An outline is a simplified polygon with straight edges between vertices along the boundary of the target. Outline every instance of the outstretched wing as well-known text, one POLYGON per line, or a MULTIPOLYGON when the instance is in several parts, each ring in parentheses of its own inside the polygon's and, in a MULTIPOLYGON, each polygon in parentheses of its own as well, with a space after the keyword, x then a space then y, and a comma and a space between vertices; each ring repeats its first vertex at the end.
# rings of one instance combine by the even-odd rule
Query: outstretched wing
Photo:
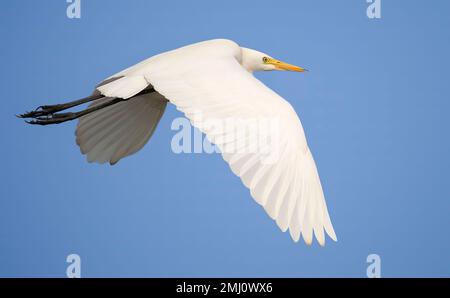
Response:
POLYGON ((324 229, 333 240, 337 239, 330 220, 320 181, 313 158, 307 144, 301 123, 294 110, 289 103, 254 77, 239 64, 240 47, 233 42, 224 40, 215 40, 194 45, 156 56, 120 74, 123 78, 112 83, 101 86, 98 90, 107 96, 131 96, 137 93, 145 81, 182 111, 195 127, 205 133, 210 141, 218 146, 232 170, 250 190, 252 196, 278 224, 282 231, 289 229, 292 238, 297 242, 301 235, 307 244, 312 244, 313 233, 322 246, 325 242, 324 229), (249 123, 263 124, 255 130, 249 130, 249 123), (230 126, 221 127, 220 122, 234 123, 230 126), (128 79, 131 84, 125 84, 128 79))

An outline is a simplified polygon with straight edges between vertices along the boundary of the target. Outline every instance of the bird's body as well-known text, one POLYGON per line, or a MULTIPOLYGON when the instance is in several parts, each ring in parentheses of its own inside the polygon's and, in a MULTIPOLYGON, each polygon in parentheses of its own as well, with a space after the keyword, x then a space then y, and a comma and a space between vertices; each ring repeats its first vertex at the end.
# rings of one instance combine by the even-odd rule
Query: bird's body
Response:
POLYGON ((244 48, 229 40, 217 39, 194 44, 154 56, 108 78, 97 86, 93 95, 83 100, 63 105, 48 106, 22 116, 34 119, 33 124, 52 124, 80 118, 76 131, 77 143, 90 162, 115 164, 122 158, 136 152, 144 146, 151 136, 164 112, 167 102, 172 103, 219 148, 232 170, 250 190, 252 196, 267 212, 283 231, 289 230, 295 242, 302 235, 306 243, 311 244, 314 233, 321 246, 325 243, 324 229, 332 239, 336 238, 328 213, 320 181, 313 158, 307 144, 301 123, 295 111, 289 103, 254 77, 251 72, 262 70, 283 70, 304 71, 304 69, 281 62, 255 50, 244 48), (91 100, 91 107, 79 113, 55 113, 91 100), (249 131, 249 123, 255 119, 277 124, 249 131), (217 123, 228 119, 235 119, 232 128, 218 127, 217 123))

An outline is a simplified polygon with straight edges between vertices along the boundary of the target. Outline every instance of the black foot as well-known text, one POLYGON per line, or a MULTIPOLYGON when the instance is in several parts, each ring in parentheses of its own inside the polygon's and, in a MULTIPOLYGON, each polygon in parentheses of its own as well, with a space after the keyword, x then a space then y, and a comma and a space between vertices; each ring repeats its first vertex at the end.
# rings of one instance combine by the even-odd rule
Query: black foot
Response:
POLYGON ((28 112, 23 114, 17 115, 20 118, 33 118, 46 116, 68 108, 67 105, 63 104, 57 104, 55 105, 46 105, 38 107, 35 111, 28 112))
POLYGON ((82 116, 81 113, 83 112, 77 112, 75 113, 70 112, 66 113, 55 113, 48 116, 31 117, 35 119, 27 121, 26 120, 27 123, 35 125, 42 125, 57 124, 72 120, 73 120, 82 116))

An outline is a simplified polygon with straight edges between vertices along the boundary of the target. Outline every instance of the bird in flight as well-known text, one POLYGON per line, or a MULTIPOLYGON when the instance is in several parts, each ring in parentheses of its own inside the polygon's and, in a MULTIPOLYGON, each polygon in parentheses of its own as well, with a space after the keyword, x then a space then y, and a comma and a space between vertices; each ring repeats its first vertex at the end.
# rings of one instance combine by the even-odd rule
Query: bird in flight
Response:
POLYGON ((91 96, 63 104, 39 106, 36 110, 18 116, 29 119, 28 123, 38 125, 56 124, 79 119, 76 131, 76 141, 82 153, 86 155, 89 162, 116 164, 119 160, 140 150, 151 137, 169 102, 173 104, 190 120, 192 124, 205 134, 210 142, 218 146, 224 159, 249 190, 255 201, 262 206, 283 232, 289 231, 292 238, 296 243, 301 236, 308 245, 312 244, 313 234, 322 247, 325 243, 325 232, 336 242, 336 236, 329 215, 317 169, 305 137, 302 125, 295 111, 288 102, 253 76, 254 71, 282 70, 304 72, 303 68, 280 61, 266 54, 240 46, 231 40, 215 39, 186 46, 151 57, 106 79, 97 86, 91 96), (245 130, 246 121, 236 121, 232 129, 219 129, 207 123, 206 119, 273 119, 277 120, 277 129, 264 128, 241 134, 235 132, 235 128, 245 130), (266 152, 267 142, 260 141, 270 139, 276 140, 277 155, 268 161, 266 152), (251 150, 226 150, 227 146, 242 149, 238 145, 243 140, 253 146, 251 150), (91 103, 86 109, 76 112, 61 112, 86 103, 91 103))

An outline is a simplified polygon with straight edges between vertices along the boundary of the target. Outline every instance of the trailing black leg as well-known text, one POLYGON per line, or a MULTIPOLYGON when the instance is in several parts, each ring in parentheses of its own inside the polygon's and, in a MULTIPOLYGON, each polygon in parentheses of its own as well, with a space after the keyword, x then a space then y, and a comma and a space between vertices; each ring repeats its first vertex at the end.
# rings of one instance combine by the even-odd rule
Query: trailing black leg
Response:
POLYGON ((33 118, 45 116, 53 114, 57 112, 65 110, 79 105, 93 101, 94 101, 103 97, 103 95, 99 94, 94 94, 94 95, 74 101, 62 104, 50 105, 46 105, 38 107, 35 111, 28 112, 24 114, 18 115, 18 117, 23 118, 33 118))
POLYGON ((127 101, 129 99, 117 98, 112 98, 111 100, 97 105, 78 112, 58 113, 53 113, 43 116, 29 117, 34 119, 26 122, 34 125, 42 125, 57 124, 65 122, 79 118, 83 116, 99 110, 118 103, 123 101, 127 101))
POLYGON ((97 93, 88 97, 71 102, 61 104, 40 106, 34 111, 19 115, 16 117, 23 118, 29 118, 33 119, 25 122, 32 124, 42 125, 57 124, 76 119, 88 114, 112 105, 135 98, 137 96, 155 92, 154 88, 150 86, 136 95, 128 99, 118 98, 110 97, 112 98, 105 97, 99 93, 97 93), (85 103, 95 101, 100 99, 109 100, 78 112, 57 113, 85 103))

